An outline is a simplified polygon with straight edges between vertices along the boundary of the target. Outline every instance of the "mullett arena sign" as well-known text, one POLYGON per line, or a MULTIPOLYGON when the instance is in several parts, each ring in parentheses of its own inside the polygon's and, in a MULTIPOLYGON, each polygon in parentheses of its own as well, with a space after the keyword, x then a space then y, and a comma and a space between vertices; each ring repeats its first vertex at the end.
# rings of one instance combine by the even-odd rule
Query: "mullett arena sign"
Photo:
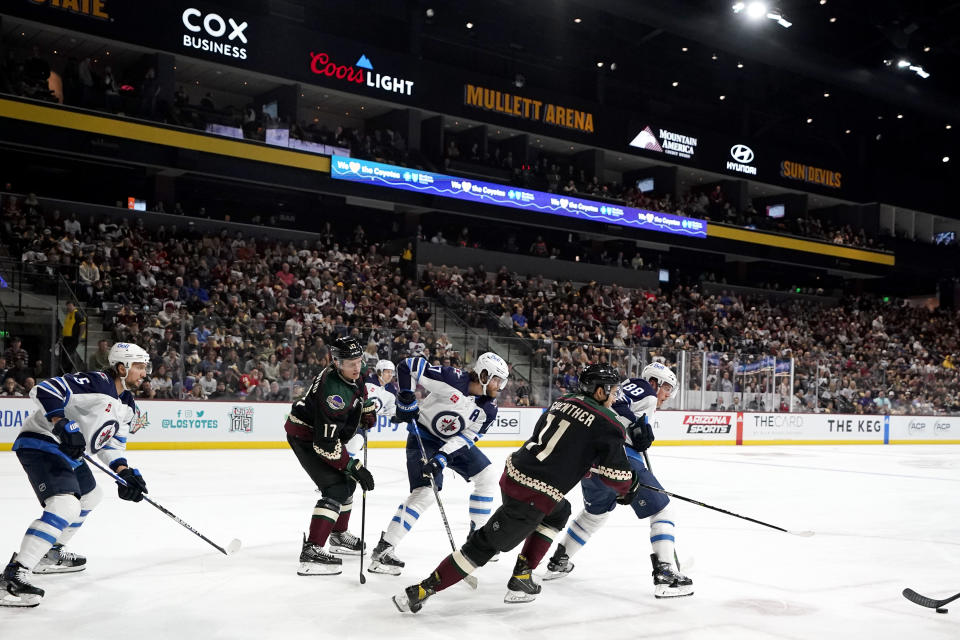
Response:
POLYGON ((595 133, 593 113, 544 102, 538 100, 470 84, 466 84, 464 90, 464 105, 471 107, 559 127, 570 129, 584 133, 595 133))

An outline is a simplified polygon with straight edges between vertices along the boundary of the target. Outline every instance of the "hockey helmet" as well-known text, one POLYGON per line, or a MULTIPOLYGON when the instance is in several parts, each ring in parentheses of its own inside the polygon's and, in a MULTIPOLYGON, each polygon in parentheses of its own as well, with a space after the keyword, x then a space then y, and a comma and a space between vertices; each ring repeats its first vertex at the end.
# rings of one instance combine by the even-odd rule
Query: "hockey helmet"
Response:
POLYGON ((473 370, 477 375, 484 388, 484 393, 487 393, 487 386, 495 375, 500 379, 499 390, 502 391, 506 386, 509 373, 509 368, 506 362, 498 355, 492 352, 486 352, 479 356, 474 364, 473 370))
POLYGON ((113 345, 110 350, 108 356, 108 361, 110 365, 123 364, 129 372, 132 363, 140 362, 146 364, 146 371, 148 375, 153 372, 149 354, 142 348, 135 344, 119 342, 113 345))
POLYGON ((340 361, 361 358, 363 354, 363 349, 358 340, 352 337, 339 337, 333 341, 330 347, 332 359, 340 361))
POLYGON ((674 397, 678 390, 678 381, 676 376, 670 369, 660 362, 653 362, 642 369, 641 376, 643 380, 648 381, 652 378, 657 380, 658 385, 667 384, 671 385, 670 398, 674 397))
POLYGON ((617 370, 613 367, 606 364, 599 363, 590 365, 579 375, 579 384, 580 392, 589 396, 593 396, 597 388, 603 388, 606 394, 609 395, 613 387, 618 386, 621 379, 617 370))
POLYGON ((376 363, 375 370, 378 375, 383 371, 395 371, 395 366, 393 362, 387 359, 381 359, 376 363))

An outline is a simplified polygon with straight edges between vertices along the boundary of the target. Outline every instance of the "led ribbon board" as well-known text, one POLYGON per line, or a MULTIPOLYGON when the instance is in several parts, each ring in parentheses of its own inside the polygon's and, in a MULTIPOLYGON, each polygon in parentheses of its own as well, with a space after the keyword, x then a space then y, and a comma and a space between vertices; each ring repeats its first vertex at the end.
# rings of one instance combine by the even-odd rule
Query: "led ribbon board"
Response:
POLYGON ((638 229, 664 232, 691 237, 706 238, 708 225, 703 220, 664 213, 649 211, 561 195, 472 180, 335 155, 331 163, 331 177, 337 179, 473 202, 490 204, 527 211, 595 221, 638 229))

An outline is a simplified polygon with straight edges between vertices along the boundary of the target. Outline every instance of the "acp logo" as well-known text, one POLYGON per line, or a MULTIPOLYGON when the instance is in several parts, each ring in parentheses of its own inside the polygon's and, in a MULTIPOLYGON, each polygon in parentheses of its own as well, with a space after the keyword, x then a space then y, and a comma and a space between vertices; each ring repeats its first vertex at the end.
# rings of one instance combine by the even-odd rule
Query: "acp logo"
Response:
POLYGON ((248 22, 244 21, 239 22, 231 17, 225 19, 217 13, 205 13, 195 8, 188 8, 183 11, 181 18, 184 27, 193 34, 199 34, 203 32, 212 39, 199 35, 184 34, 182 43, 184 47, 221 54, 229 57, 240 59, 247 59, 247 49, 238 45, 249 43, 245 32, 248 27, 248 22))

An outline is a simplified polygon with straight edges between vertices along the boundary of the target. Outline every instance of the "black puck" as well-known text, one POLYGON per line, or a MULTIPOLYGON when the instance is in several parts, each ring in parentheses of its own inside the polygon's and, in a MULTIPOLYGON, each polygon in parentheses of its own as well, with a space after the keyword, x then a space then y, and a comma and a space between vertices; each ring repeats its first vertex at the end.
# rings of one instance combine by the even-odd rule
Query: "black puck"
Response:
POLYGON ((939 613, 944 614, 948 613, 948 609, 944 608, 936 608, 936 612, 939 613))

